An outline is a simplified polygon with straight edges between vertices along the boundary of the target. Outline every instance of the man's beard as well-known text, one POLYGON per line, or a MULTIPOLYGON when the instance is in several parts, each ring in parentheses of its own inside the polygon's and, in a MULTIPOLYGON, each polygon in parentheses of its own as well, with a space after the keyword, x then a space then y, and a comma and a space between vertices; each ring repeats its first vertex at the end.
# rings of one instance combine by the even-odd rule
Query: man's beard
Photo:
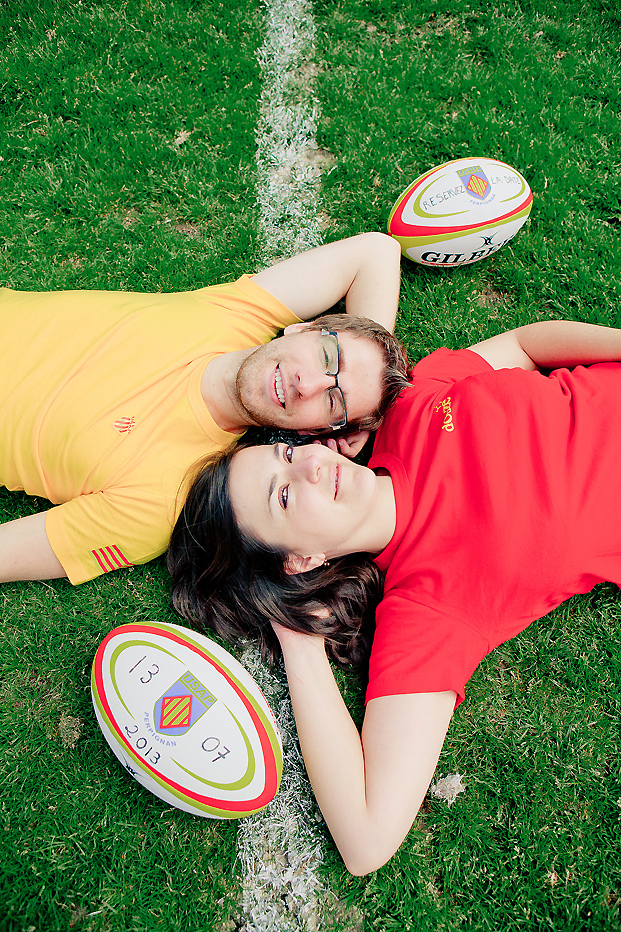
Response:
POLYGON ((243 410, 252 423, 263 427, 281 426, 269 418, 261 409, 260 400, 260 393, 253 391, 253 386, 261 382, 260 375, 264 368, 264 363, 261 358, 264 347, 262 345, 245 359, 237 372, 236 381, 237 400, 243 410), (255 358, 258 353, 259 359, 255 358))

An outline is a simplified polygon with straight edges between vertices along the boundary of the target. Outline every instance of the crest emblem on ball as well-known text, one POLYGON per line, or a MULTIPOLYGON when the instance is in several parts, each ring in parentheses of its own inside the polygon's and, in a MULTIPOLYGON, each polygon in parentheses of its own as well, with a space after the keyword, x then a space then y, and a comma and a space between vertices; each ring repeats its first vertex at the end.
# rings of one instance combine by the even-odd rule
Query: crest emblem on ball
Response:
POLYGON ((478 164, 464 169, 457 170, 456 175, 460 177, 463 184, 468 193, 482 200, 491 192, 491 185, 483 170, 478 164))
POLYGON ((206 711, 218 700, 189 670, 174 683, 157 701, 153 710, 153 725, 158 733, 177 736, 185 734, 206 711))

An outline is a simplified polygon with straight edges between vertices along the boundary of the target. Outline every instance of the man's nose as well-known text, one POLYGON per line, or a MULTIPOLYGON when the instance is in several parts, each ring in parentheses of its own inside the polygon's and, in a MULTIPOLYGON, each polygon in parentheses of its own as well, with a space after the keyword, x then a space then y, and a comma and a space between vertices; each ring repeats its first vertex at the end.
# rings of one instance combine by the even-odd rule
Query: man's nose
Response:
POLYGON ((327 375, 319 370, 306 369, 299 372, 297 378, 297 387, 299 394, 302 398, 306 398, 313 397, 324 392, 335 385, 334 376, 327 375))

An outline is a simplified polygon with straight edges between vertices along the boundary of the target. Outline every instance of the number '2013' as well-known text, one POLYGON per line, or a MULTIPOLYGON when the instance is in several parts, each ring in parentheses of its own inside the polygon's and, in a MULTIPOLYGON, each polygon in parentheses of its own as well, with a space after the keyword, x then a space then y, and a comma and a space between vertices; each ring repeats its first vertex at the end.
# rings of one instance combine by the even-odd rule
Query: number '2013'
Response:
POLYGON ((134 740, 134 737, 139 730, 138 724, 131 727, 126 725, 124 730, 135 745, 135 746, 151 764, 157 764, 161 756, 160 752, 154 750, 152 745, 145 750, 149 742, 144 736, 140 736, 134 740))

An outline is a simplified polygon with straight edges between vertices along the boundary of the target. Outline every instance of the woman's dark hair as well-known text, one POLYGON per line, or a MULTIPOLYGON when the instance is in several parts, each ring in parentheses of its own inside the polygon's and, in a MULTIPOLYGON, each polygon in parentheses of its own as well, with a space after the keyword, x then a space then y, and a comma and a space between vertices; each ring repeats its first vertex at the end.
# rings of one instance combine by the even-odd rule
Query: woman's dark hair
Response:
POLYGON ((173 581, 173 606, 185 620, 201 628, 210 628, 228 642, 250 637, 258 641, 263 658, 273 663, 280 652, 278 640, 270 624, 273 620, 292 630, 324 636, 328 656, 339 665, 365 667, 373 637, 375 609, 382 595, 382 578, 379 569, 368 554, 350 554, 306 573, 290 575, 285 572, 286 551, 272 548, 246 535, 237 524, 230 500, 228 484, 230 463, 236 452, 247 444, 242 443, 207 458, 200 467, 172 533, 167 562, 173 581))

